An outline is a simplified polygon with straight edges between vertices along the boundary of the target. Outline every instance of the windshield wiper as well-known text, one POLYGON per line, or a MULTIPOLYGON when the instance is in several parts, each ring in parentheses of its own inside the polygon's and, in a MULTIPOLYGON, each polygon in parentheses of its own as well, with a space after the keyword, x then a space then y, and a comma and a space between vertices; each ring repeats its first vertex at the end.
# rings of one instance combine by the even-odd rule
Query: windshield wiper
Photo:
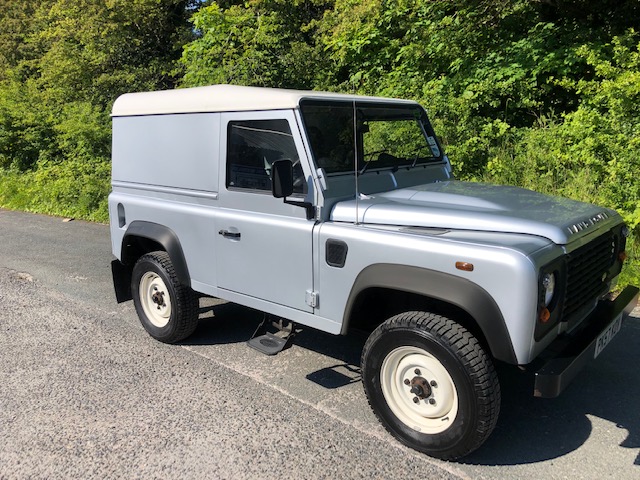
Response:
MULTIPOLYGON (((407 168, 411 168, 415 167, 417 162, 420 157, 420 152, 426 148, 431 148, 427 145, 424 145, 415 150, 410 154, 415 154, 412 164, 407 168)), ((436 158, 432 156, 431 158, 436 158)))

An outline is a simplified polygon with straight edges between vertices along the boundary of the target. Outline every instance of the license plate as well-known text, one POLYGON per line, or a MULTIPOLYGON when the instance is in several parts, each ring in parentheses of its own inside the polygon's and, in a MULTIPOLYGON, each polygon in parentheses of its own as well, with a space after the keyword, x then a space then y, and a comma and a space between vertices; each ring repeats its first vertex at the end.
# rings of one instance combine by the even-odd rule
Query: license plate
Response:
POLYGON ((594 355, 595 359, 609 343, 616 334, 620 331, 622 322, 622 313, 598 336, 597 340, 594 355))

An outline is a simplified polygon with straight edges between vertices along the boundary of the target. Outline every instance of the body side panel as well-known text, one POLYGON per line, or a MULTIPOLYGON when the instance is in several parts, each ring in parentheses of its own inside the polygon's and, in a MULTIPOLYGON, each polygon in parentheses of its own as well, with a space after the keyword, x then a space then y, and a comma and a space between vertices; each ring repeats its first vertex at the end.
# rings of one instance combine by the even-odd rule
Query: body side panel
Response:
MULTIPOLYGON (((340 224, 327 222, 319 227, 318 280, 317 290, 320 294, 319 314, 327 318, 342 319, 352 294, 358 294, 353 289, 360 274, 368 268, 378 264, 396 266, 380 268, 379 272, 392 271, 402 277, 402 272, 412 272, 418 282, 425 281, 426 273, 414 273, 420 270, 442 273, 439 278, 453 278, 445 288, 439 287, 440 296, 452 303, 461 302, 459 292, 452 291, 447 296, 446 288, 454 289, 460 285, 467 285, 467 291, 486 292, 472 300, 468 299, 459 306, 469 308, 478 304, 489 305, 492 298, 504 321, 517 363, 528 363, 530 354, 537 309, 537 269, 523 252, 510 248, 451 240, 442 235, 426 236, 405 233, 352 224, 340 224), (326 241, 330 239, 340 239, 348 244, 348 253, 344 268, 333 268, 324 261, 326 241), (466 272, 456 269, 455 264, 459 261, 472 263, 475 267, 473 272, 466 272), (468 284, 474 284, 479 287, 474 289, 468 284)), ((496 348, 500 355, 512 359, 506 348, 496 348)), ((486 316, 482 327, 487 327, 493 322, 486 316)), ((382 284, 391 285, 391 279, 381 279, 382 284)), ((479 312, 469 311, 470 316, 476 317, 479 312)), ((366 274, 367 283, 372 283, 370 274, 366 274)), ((418 292, 424 292, 425 287, 417 287, 418 292)), ((399 280, 404 286, 408 280, 399 280)))
POLYGON ((216 285, 216 260, 213 247, 213 242, 216 231, 216 223, 217 201, 184 195, 166 194, 157 192, 141 191, 131 188, 117 188, 111 193, 109 203, 110 212, 112 216, 121 204, 125 214, 126 222, 121 228, 112 221, 111 228, 113 254, 122 261, 121 250, 126 234, 132 233, 129 229, 131 224, 142 221, 148 223, 161 225, 174 232, 181 247, 189 274, 189 285, 193 287, 192 282, 196 281, 205 284, 216 285))
POLYGON ((113 118, 112 180, 157 186, 180 188, 204 192, 216 192, 218 187, 218 149, 217 134, 219 130, 220 114, 210 113, 206 114, 158 115, 113 118))

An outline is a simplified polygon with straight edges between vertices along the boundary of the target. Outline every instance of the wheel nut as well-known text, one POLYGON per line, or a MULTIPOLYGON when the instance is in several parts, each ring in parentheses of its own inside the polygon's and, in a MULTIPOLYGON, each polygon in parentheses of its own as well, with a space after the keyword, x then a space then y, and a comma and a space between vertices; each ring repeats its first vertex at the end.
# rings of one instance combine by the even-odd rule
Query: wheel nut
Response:
POLYGON ((416 375, 420 375, 421 374, 420 370, 416 368, 414 371, 414 372, 416 375))
POLYGON ((434 380, 433 379, 430 383, 431 386, 433 387, 437 387, 437 382, 434 380))
POLYGON ((418 397, 414 397, 413 400, 414 403, 418 404, 420 400, 419 399, 418 397))
POLYGON ((429 404, 431 405, 435 405, 436 402, 435 399, 431 398, 429 400, 429 404))
POLYGON ((410 381, 409 379, 405 379, 404 382, 405 385, 410 385, 410 381))

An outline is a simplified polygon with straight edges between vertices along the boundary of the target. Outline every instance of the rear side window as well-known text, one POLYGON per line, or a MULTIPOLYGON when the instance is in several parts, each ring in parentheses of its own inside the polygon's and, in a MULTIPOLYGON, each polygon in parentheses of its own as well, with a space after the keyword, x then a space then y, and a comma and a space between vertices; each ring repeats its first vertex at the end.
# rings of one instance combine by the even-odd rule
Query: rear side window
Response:
POLYGON ((306 183, 288 121, 283 119, 271 120, 231 121, 228 125, 227 154, 227 170, 226 187, 263 191, 271 191, 271 166, 275 160, 288 159, 294 164, 294 193, 306 194, 306 183))

